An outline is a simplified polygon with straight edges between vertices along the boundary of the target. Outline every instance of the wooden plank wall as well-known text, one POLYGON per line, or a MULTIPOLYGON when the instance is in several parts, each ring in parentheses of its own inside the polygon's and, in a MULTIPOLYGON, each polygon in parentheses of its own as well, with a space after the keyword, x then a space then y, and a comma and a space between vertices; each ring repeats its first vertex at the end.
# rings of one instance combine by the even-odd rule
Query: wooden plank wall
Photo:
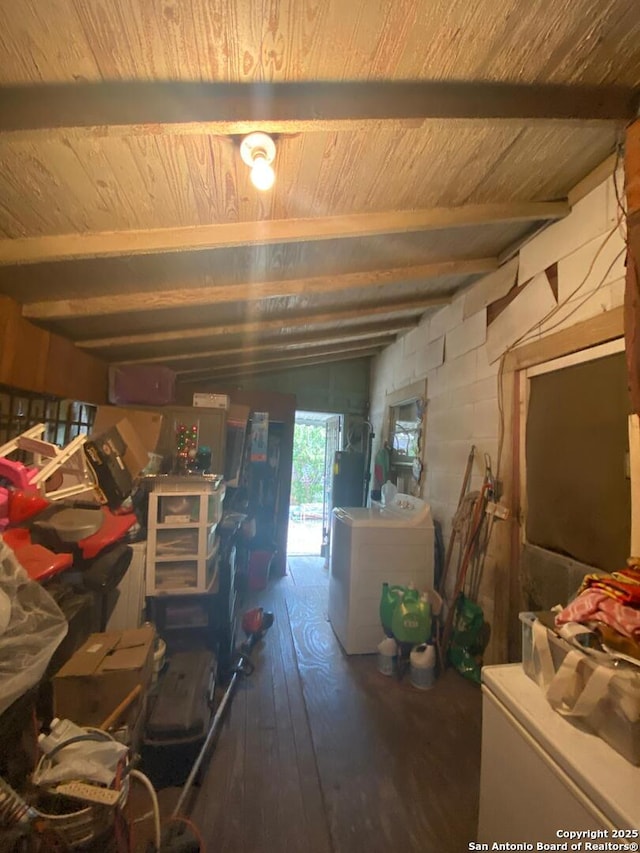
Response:
POLYGON ((20 305, 9 297, 0 295, 0 383, 22 391, 35 392, 95 404, 107 403, 107 363, 77 348, 67 339, 39 328, 23 318, 20 305))

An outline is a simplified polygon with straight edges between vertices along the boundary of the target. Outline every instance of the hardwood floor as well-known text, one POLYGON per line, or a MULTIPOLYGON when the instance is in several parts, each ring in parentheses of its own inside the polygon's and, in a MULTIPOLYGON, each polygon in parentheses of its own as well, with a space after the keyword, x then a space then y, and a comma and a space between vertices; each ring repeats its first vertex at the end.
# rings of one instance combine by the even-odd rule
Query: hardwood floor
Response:
POLYGON ((257 596, 256 602, 275 613, 275 624, 253 654, 257 670, 239 684, 191 815, 206 839, 208 851, 260 853, 272 850, 311 853, 383 853, 400 849, 406 853, 459 853, 475 838, 478 802, 480 739, 480 691, 450 670, 427 692, 412 689, 407 677, 401 683, 377 673, 375 656, 346 657, 343 653, 326 618, 328 576, 322 558, 289 559, 290 572, 257 596))

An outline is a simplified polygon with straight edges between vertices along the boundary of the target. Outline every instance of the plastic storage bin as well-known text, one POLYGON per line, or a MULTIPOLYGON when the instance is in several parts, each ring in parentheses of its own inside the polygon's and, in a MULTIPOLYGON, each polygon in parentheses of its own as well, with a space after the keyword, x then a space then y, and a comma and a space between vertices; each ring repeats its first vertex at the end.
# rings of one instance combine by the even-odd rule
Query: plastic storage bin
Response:
POLYGON ((542 688, 553 707, 570 721, 596 734, 633 764, 640 765, 640 670, 630 665, 618 664, 602 655, 594 656, 569 643, 542 625, 533 612, 520 613, 522 625, 522 662, 525 673, 542 688))
MULTIPOLYGON (((205 557, 198 556, 197 552, 191 555, 186 555, 180 558, 156 556, 153 568, 153 588, 155 593, 182 593, 210 591, 214 582, 217 566, 217 558, 219 547, 219 539, 214 539, 213 544, 205 557)), ((215 531, 211 531, 210 536, 215 535, 215 531)))
POLYGON ((275 552, 270 550, 255 550, 250 553, 247 572, 248 576, 248 586, 251 591, 256 591, 265 589, 268 584, 270 568, 275 552))
POLYGON ((176 372, 166 367, 151 365, 126 365, 120 366, 110 365, 108 373, 109 377, 109 402, 115 405, 129 405, 134 404, 152 406, 165 406, 174 402, 175 394, 176 372))
POLYGON ((225 490, 220 478, 191 476, 187 477, 160 477, 155 480, 149 499, 146 588, 147 595, 204 593, 212 590, 215 583, 219 542, 216 533, 221 514, 225 490))

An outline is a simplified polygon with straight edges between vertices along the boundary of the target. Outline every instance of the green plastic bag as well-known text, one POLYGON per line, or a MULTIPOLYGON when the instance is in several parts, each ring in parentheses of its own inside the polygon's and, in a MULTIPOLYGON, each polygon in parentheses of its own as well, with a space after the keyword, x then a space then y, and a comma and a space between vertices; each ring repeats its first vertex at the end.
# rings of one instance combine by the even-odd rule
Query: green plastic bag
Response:
POLYGON ((452 640, 449 647, 448 658, 452 666, 465 677, 479 684, 483 653, 488 641, 488 625, 484 620, 483 612, 480 606, 461 593, 456 603, 456 609, 453 624, 452 640))

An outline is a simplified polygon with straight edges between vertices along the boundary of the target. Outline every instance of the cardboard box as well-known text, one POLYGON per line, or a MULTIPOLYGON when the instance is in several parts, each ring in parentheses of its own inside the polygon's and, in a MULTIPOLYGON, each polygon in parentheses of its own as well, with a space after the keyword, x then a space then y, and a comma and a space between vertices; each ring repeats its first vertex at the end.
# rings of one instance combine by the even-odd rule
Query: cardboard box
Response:
POLYGON ((163 423, 163 414, 157 411, 109 406, 99 406, 96 415, 93 426, 93 434, 98 435, 117 425, 124 420, 128 421, 135 431, 140 446, 144 448, 145 456, 141 466, 137 467, 142 460, 125 456, 125 461, 132 477, 136 477, 148 462, 148 454, 156 453, 163 423))
POLYGON ((226 443, 226 451, 224 473, 225 480, 230 487, 238 487, 244 455, 248 421, 250 416, 250 407, 236 404, 231 404, 227 414, 226 443))
POLYGON ((56 716, 69 719, 80 725, 97 726, 104 721, 138 684, 142 685, 144 695, 151 682, 155 633, 153 626, 147 625, 140 628, 116 632, 92 634, 85 643, 67 662, 53 678, 54 711, 56 716))
POLYGON ((100 435, 87 440, 84 446, 84 451, 88 462, 94 473, 101 491, 109 507, 113 509, 119 507, 126 498, 130 495, 133 483, 133 478, 124 461, 127 450, 127 446, 119 427, 114 426, 100 435))
MULTIPOLYGON (((155 453, 165 458, 168 464, 175 461, 176 447, 176 429, 179 423, 198 426, 198 446, 209 446, 212 452, 211 473, 223 473, 227 414, 225 409, 170 406, 160 410, 103 406, 98 408, 94 425, 94 434, 118 424, 123 419, 127 420, 134 428, 147 453, 155 453)), ((140 472, 136 472, 131 475, 136 476, 140 472)))
POLYGON ((229 409, 230 399, 228 395, 223 394, 201 393, 193 393, 193 406, 198 407, 229 409))

